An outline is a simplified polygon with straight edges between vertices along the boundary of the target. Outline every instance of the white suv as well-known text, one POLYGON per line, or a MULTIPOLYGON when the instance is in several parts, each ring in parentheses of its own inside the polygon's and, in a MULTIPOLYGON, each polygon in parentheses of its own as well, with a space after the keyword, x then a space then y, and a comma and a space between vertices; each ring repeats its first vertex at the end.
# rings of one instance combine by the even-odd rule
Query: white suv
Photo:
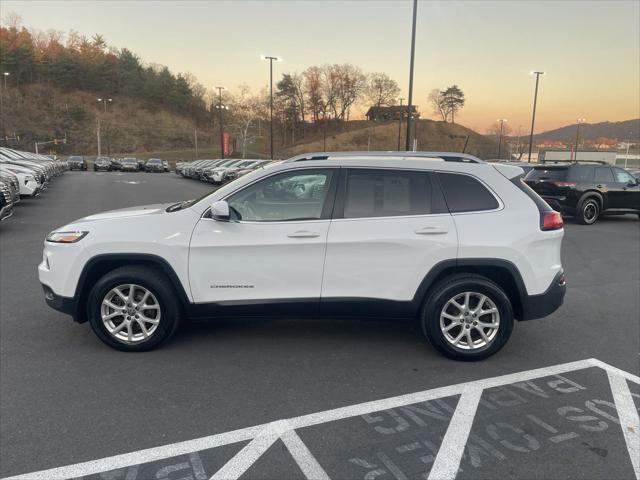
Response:
POLYGON ((466 154, 434 152, 353 152, 306 154, 260 168, 202 198, 171 205, 156 205, 124 209, 88 216, 48 234, 38 274, 49 306, 72 315, 76 322, 89 321, 98 337, 112 347, 127 351, 150 350, 169 338, 183 318, 269 315, 308 316, 352 316, 418 320, 426 337, 440 351, 453 359, 482 360, 500 349, 510 336, 515 321, 544 317, 561 306, 566 289, 560 255, 563 231, 562 218, 521 181, 523 171, 518 167, 488 164, 466 154))

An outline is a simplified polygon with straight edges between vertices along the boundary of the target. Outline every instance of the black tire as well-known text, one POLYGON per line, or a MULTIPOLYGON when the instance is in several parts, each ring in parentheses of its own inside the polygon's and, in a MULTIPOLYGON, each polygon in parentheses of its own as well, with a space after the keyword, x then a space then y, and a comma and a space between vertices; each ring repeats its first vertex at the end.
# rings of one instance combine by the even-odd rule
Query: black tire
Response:
POLYGON ((154 269, 141 266, 124 266, 109 272, 97 281, 88 296, 87 307, 89 321, 94 332, 104 343, 117 350, 132 352, 148 351, 157 347, 169 339, 175 332, 179 324, 181 310, 179 305, 176 301, 177 296, 171 283, 163 274, 154 269), (134 343, 127 343, 116 338, 108 332, 102 320, 101 313, 101 307, 103 299, 111 289, 124 284, 135 284, 148 290, 155 296, 160 307, 160 320, 155 330, 147 339, 134 343))
POLYGON ((583 198, 579 201, 576 214, 576 218, 579 224, 586 225, 594 225, 600 216, 601 206, 599 199, 594 196, 588 196, 583 198))
MULTIPOLYGON (((505 344, 511 335, 514 324, 513 310, 511 302, 504 290, 498 285, 486 277, 473 274, 456 274, 439 281, 424 303, 421 315, 421 321, 423 333, 428 340, 439 352, 452 359, 466 361, 475 361, 487 358, 499 351, 505 344), (499 316, 499 326, 495 335, 488 344, 472 349, 458 348, 448 341, 440 326, 440 315, 449 300, 464 292, 476 292, 487 297, 496 306, 499 316)), ((458 331, 470 325, 461 324, 458 331)), ((478 335, 477 331, 474 335, 478 335)))

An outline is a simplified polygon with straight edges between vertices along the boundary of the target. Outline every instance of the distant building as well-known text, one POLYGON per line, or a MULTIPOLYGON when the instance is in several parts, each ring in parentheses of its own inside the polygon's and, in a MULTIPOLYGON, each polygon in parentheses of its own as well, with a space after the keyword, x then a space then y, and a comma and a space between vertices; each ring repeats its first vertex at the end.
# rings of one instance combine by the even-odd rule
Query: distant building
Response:
MULTIPOLYGON (((397 120, 401 118, 406 118, 407 114, 407 105, 397 106, 376 106, 370 107, 366 114, 367 120, 372 121, 397 120)), ((419 118, 420 116, 415 106, 411 106, 412 118, 419 118)))
POLYGON ((539 151, 538 158, 538 163, 542 163, 565 162, 578 160, 587 161, 602 161, 611 164, 615 164, 617 152, 614 150, 582 150, 580 149, 576 152, 571 149, 556 150, 550 149, 545 149, 539 151))

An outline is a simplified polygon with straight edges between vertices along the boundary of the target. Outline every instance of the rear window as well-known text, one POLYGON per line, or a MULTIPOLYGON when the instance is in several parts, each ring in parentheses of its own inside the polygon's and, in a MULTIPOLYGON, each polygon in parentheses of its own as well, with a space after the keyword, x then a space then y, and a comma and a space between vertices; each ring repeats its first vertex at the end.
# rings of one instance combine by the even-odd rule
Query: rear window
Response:
POLYGON ((160 164, 162 161, 158 159, 151 159, 147 161, 147 163, 152 164, 160 164))
POLYGON ((488 210, 493 210, 499 207, 499 203, 491 192, 478 180, 470 176, 462 174, 443 173, 439 172, 438 177, 442 186, 447 204, 451 213, 470 212, 488 210))
POLYGON ((563 181, 567 180, 569 169, 567 168, 543 168, 537 167, 527 173, 525 180, 558 180, 563 181))
POLYGON ((72 156, 67 160, 72 161, 81 161, 84 159, 80 156, 72 156))

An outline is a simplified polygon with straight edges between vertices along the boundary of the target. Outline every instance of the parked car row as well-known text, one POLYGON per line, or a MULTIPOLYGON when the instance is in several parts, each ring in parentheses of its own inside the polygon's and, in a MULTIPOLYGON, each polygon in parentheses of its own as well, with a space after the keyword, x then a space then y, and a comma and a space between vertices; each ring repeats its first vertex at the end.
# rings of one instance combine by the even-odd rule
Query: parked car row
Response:
POLYGON ((186 177, 217 184, 222 184, 240 177, 258 168, 266 166, 271 161, 256 159, 207 159, 188 162, 178 162, 176 165, 176 174, 186 177))
MULTIPOLYGON (((136 171, 159 172, 169 172, 169 165, 167 161, 162 159, 154 158, 147 160, 132 157, 120 158, 116 158, 105 156, 97 156, 93 163, 93 171, 136 171)), ((69 157, 67 161, 70 170, 88 171, 88 163, 84 156, 74 155, 69 157)))
POLYGON ((0 221, 13 215, 15 205, 19 203, 22 197, 34 197, 39 195, 41 191, 47 188, 49 182, 52 178, 61 174, 68 169, 67 163, 59 160, 55 160, 49 156, 27 152, 19 151, 4 147, 0 147, 0 221))

